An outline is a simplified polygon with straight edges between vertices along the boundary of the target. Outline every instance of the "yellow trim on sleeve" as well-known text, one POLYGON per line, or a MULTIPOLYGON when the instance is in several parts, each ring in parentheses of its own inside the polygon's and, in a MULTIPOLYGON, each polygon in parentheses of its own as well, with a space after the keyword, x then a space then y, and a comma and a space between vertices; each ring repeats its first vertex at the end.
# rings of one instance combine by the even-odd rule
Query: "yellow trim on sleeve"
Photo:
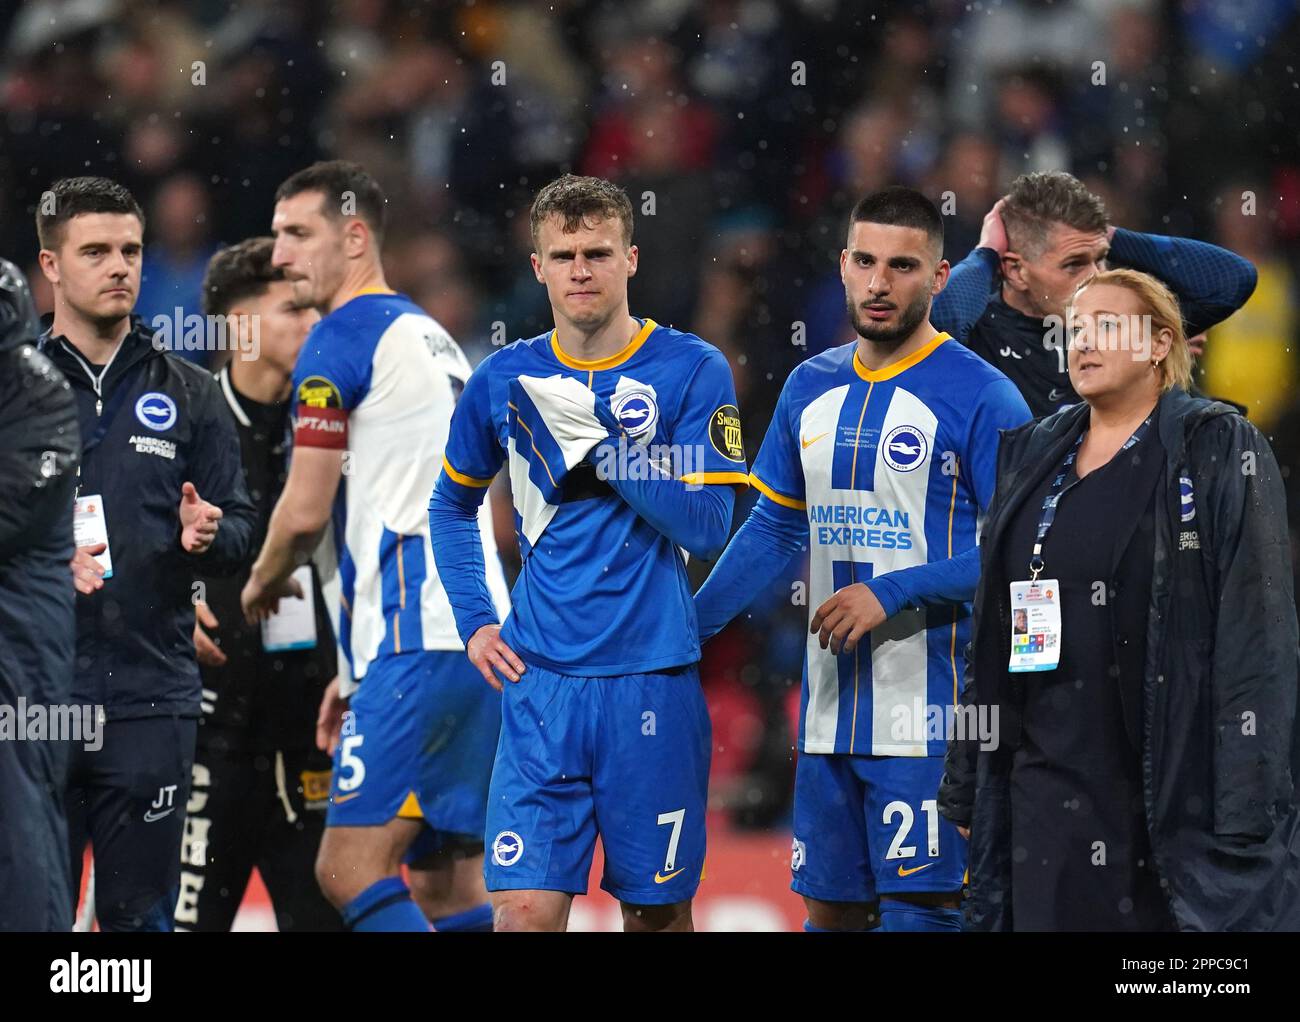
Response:
POLYGON ((922 361, 952 336, 942 331, 924 346, 898 362, 886 366, 878 370, 869 369, 860 361, 859 352, 855 349, 853 357, 853 366, 859 377, 868 382, 879 382, 893 378, 922 361))
POLYGON ((749 476, 742 472, 695 472, 686 474, 680 477, 679 481, 688 484, 730 484, 745 487, 749 486, 749 476))
POLYGON ((451 479, 461 485, 470 487, 485 488, 491 485, 493 479, 479 479, 460 472, 453 467, 444 454, 443 463, 444 469, 451 479))
POLYGON ((806 503, 783 495, 774 490, 751 472, 748 478, 750 484, 759 490, 761 494, 781 505, 795 510, 806 511, 807 507, 806 503))
POLYGON ((623 349, 613 355, 597 360, 580 360, 564 352, 558 341, 558 332, 553 329, 550 340, 553 353, 558 360, 567 367, 579 370, 593 372, 612 368, 628 360, 637 352, 658 325, 652 320, 647 318, 640 329, 623 349))

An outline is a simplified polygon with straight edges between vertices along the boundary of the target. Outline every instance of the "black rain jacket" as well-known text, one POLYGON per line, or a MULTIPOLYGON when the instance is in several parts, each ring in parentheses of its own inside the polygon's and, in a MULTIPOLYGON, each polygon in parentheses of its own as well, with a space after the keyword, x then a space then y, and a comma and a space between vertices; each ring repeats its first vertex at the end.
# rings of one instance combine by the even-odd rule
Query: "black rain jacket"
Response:
MULTIPOLYGON (((1156 480, 1154 564, 1130 566, 1106 562, 1119 679, 1124 691, 1141 695, 1136 711, 1147 825, 1155 864, 1180 930, 1300 930, 1300 814, 1295 783, 1300 745, 1296 713, 1300 658, 1282 480, 1268 443, 1255 427, 1226 405, 1173 390, 1161 397, 1155 420, 1167 462, 1156 480), (1150 601, 1145 607, 1126 604, 1124 571, 1151 571, 1150 601), (1146 628, 1146 663, 1136 663, 1124 632, 1146 628), (1191 480, 1192 507, 1185 507, 1179 490, 1182 475, 1191 480)), ((1004 531, 1014 512, 1043 475, 1045 464, 1059 464, 1087 422, 1088 405, 1078 404, 1003 434, 998 455, 998 483, 981 536, 981 577, 976 597, 962 704, 999 707, 999 747, 981 750, 977 741, 951 741, 939 797, 939 810, 954 823, 971 826, 969 926, 981 930, 1014 930, 1011 908, 1010 768, 1019 728, 1007 667, 1010 643, 1009 581, 1002 569, 1004 531)))

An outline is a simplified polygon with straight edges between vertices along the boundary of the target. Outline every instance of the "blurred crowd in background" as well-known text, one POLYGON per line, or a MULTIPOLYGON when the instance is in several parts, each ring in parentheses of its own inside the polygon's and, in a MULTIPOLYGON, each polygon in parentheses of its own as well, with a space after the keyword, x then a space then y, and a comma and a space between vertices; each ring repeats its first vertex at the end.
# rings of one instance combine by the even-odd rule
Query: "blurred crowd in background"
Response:
MULTIPOLYGON (((51 296, 37 268, 33 209, 55 178, 100 173, 130 187, 149 214, 140 315, 198 313, 202 272, 216 247, 267 232, 277 184, 318 157, 357 159, 375 174, 390 197, 385 262, 389 281, 446 326, 476 363, 497 343, 548 329, 551 312, 529 266, 528 208, 536 189, 565 169, 614 178, 632 196, 641 264, 631 288, 632 312, 700 334, 730 357, 752 458, 785 377, 797 361, 851 338, 837 268, 848 211, 862 194, 891 183, 913 184, 944 205, 948 258, 956 263, 976 244, 983 216, 1020 172, 1068 169, 1104 198, 1116 225, 1207 239, 1247 256, 1259 269, 1259 285, 1246 307, 1211 332, 1197 381, 1208 392, 1241 403, 1291 466, 1300 461, 1297 274, 1300 267, 1300 19, 1294 0, 1057 0, 909 1, 891 0, 333 0, 32 0, 0 12, 0 254, 25 267, 43 313, 51 296)), ((704 672, 715 725, 715 800, 744 826, 784 823, 793 775, 792 701, 797 701, 806 616, 787 581, 757 599, 749 615, 707 647, 704 672)), ((1290 486, 1293 528, 1299 486, 1290 486)))

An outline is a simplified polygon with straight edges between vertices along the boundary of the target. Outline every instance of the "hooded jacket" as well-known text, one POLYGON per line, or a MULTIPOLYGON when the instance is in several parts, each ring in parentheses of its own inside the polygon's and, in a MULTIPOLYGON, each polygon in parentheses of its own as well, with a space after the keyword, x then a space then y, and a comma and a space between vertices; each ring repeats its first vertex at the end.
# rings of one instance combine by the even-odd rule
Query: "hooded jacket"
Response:
POLYGON ((46 329, 39 346, 70 383, 76 400, 82 445, 78 493, 102 497, 113 573, 97 593, 76 596, 77 636, 73 701, 104 706, 108 720, 167 715, 199 716, 201 689, 192 636, 199 576, 225 576, 238 570, 249 554, 256 513, 245 491, 238 437, 215 380, 204 369, 155 347, 151 331, 137 316, 104 374, 97 394, 95 371, 71 343, 46 329), (178 512, 183 483, 192 482, 201 498, 223 509, 223 516, 215 540, 202 555, 184 553, 178 512))
MULTIPOLYGON (((1227 405, 1172 390, 1161 397, 1155 421, 1166 461, 1154 484, 1155 555, 1151 565, 1106 564, 1118 682, 1130 696, 1125 715, 1137 730, 1147 827, 1156 868, 1178 928, 1201 931, 1300 929, 1300 817, 1295 782, 1300 742, 1296 716, 1300 660, 1282 481, 1273 453, 1259 431, 1227 405), (1144 607, 1125 597, 1130 572, 1151 572, 1150 599, 1144 607), (1146 628, 1146 662, 1131 655, 1125 633, 1146 628)), ((1011 907, 1010 771, 1020 729, 1007 666, 1010 649, 1009 581, 1001 567, 1006 526, 1049 467, 1059 464, 1088 421, 1089 407, 1082 403, 1003 434, 999 452, 998 483, 981 538, 982 574, 975 601, 962 705, 998 707, 998 748, 980 748, 975 740, 950 742, 939 797, 939 811, 955 823, 971 827, 969 923, 973 929, 1013 930, 1011 907)))

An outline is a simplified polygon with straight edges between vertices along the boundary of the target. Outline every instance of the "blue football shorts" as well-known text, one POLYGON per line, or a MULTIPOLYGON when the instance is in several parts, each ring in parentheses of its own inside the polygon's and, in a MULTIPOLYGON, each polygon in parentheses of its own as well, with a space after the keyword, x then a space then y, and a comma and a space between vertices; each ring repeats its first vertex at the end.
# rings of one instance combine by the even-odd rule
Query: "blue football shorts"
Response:
POLYGON ((799 754, 796 772, 792 861, 792 890, 818 900, 840 902, 873 902, 882 894, 916 892, 958 892, 964 883, 967 861, 967 842, 937 809, 937 793, 944 766, 943 757, 900 757, 835 754, 799 754))
MULTIPOLYGON (((372 662, 350 704, 335 754, 330 801, 327 813, 327 826, 374 826, 398 817, 422 820, 437 833, 482 841, 489 781, 500 727, 500 698, 461 651, 420 651, 381 657, 372 662)), ((418 842, 425 852, 438 846, 427 838, 418 842)))
POLYGON ((692 898, 702 875, 706 845, 705 816, 711 748, 711 727, 695 664, 658 673, 587 678, 562 675, 531 664, 518 683, 505 683, 501 733, 489 797, 484 871, 488 890, 550 890, 585 894, 598 833, 606 856, 601 887, 628 904, 670 904, 692 898))

